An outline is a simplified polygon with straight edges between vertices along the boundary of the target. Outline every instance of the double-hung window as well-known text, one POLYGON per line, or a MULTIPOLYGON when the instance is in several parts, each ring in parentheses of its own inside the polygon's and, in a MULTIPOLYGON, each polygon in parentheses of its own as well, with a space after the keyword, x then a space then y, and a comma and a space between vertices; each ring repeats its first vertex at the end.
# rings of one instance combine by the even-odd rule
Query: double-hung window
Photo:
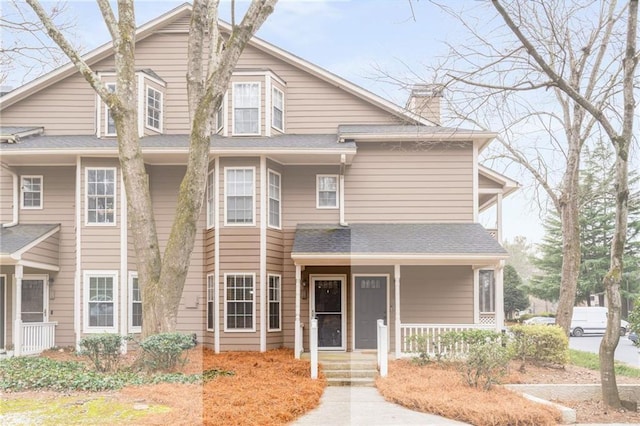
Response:
POLYGON ((206 198, 207 218, 207 228, 209 229, 215 226, 215 205, 214 207, 215 199, 215 177, 214 170, 210 170, 208 174, 207 183, 206 198))
POLYGON ((338 175, 317 175, 317 208, 339 208, 338 183, 338 175))
POLYGON ((86 168, 86 223, 89 225, 111 225, 115 224, 116 195, 116 168, 86 168))
POLYGON ((207 330, 214 330, 215 325, 214 318, 215 289, 214 282, 214 275, 207 275, 207 308, 206 306, 207 312, 207 330))
POLYGON ((117 328, 118 308, 117 302, 118 298, 117 291, 117 273, 113 271, 87 271, 84 275, 85 313, 85 332, 116 332, 117 328))
POLYGON ((494 270, 479 270, 479 302, 480 312, 487 313, 491 313, 495 312, 495 287, 494 270))
POLYGON ((233 83, 233 134, 238 135, 256 135, 260 133, 260 83, 233 83))
POLYGON ((21 176, 21 207, 24 209, 43 209, 43 176, 21 176))
POLYGON ((282 91, 274 87, 272 93, 272 127, 284 133, 284 95, 282 91))
POLYGON ((147 86, 146 107, 146 126, 151 129, 162 133, 162 93, 152 87, 147 86))
MULTIPOLYGON (((105 136, 116 136, 116 129, 115 122, 112 115, 110 108, 106 107, 105 114, 105 136)), ((112 93, 116 91, 116 83, 106 83, 105 86, 107 90, 112 93)))
POLYGON ((281 331, 281 277, 278 275, 269 275, 268 278, 268 320, 269 322, 268 331, 281 331))
POLYGON ((225 330, 238 331, 255 331, 255 313, 254 274, 237 273, 239 274, 225 274, 225 330))
POLYGON ((225 224, 230 225, 254 225, 255 208, 254 201, 255 197, 254 176, 255 168, 225 168, 225 224))
POLYGON ((268 223, 269 227, 280 229, 281 225, 281 175, 275 171, 269 170, 268 175, 268 223))
POLYGON ((129 322, 130 326, 129 331, 135 333, 141 332, 142 328, 142 305, 141 290, 139 284, 137 273, 131 271, 129 275, 130 295, 130 315, 129 322))

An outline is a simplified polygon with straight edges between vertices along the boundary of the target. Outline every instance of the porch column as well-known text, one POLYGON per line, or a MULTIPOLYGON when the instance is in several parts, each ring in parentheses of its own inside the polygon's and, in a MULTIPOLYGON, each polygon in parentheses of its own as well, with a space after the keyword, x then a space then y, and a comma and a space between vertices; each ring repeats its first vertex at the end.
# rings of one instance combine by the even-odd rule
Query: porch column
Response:
POLYGON ((401 334, 400 311, 400 280, 401 276, 400 265, 396 264, 394 267, 394 280, 395 302, 395 356, 397 360, 401 354, 401 334))
POLYGON ((495 321, 496 331, 500 332, 504 325, 504 287, 503 282, 505 261, 500 261, 499 265, 495 271, 495 321))
POLYGON ((21 295, 22 291, 23 269, 23 265, 15 265, 15 288, 13 293, 14 295, 14 329, 13 336, 14 352, 16 356, 21 355, 22 343, 22 330, 21 309, 22 311, 21 303, 22 297, 21 295))
POLYGON ((294 334, 294 355, 296 359, 300 359, 302 344, 302 336, 300 332, 300 327, 301 323, 300 319, 301 303, 300 299, 301 297, 301 266, 297 264, 295 266, 295 279, 296 283, 295 292, 295 311, 294 334))

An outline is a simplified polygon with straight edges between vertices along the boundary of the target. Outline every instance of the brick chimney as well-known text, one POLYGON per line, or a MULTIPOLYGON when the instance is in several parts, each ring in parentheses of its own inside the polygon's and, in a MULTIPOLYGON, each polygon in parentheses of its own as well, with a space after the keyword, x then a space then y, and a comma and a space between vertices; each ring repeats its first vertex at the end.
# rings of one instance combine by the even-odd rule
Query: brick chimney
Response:
POLYGON ((441 125, 441 108, 442 86, 435 84, 415 84, 412 89, 406 105, 407 110, 427 119, 437 125, 441 125))

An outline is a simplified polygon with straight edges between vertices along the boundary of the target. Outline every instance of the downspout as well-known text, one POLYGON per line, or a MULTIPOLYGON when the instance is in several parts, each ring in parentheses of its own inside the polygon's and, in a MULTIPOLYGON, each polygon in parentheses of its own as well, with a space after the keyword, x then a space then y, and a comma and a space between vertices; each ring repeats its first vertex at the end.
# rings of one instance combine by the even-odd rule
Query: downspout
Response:
POLYGON ((1 226, 5 228, 14 226, 19 223, 19 183, 18 174, 13 171, 8 165, 4 163, 0 163, 2 167, 6 170, 12 175, 13 195, 12 221, 1 226))
POLYGON ((344 179, 344 175, 346 167, 346 154, 341 154, 340 162, 339 183, 339 222, 340 226, 349 226, 345 219, 345 199, 344 192, 345 188, 344 179))

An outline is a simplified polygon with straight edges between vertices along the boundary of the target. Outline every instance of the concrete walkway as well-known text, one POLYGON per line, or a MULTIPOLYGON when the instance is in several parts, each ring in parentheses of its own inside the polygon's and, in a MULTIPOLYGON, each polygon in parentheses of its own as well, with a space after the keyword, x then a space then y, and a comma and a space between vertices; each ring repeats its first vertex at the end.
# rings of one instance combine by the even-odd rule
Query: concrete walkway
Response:
POLYGON ((406 425, 467 425, 464 423, 447 419, 439 416, 417 412, 386 401, 374 387, 330 387, 326 388, 320 402, 320 406, 299 419, 292 425, 324 425, 339 426, 356 425, 379 426, 406 425))

